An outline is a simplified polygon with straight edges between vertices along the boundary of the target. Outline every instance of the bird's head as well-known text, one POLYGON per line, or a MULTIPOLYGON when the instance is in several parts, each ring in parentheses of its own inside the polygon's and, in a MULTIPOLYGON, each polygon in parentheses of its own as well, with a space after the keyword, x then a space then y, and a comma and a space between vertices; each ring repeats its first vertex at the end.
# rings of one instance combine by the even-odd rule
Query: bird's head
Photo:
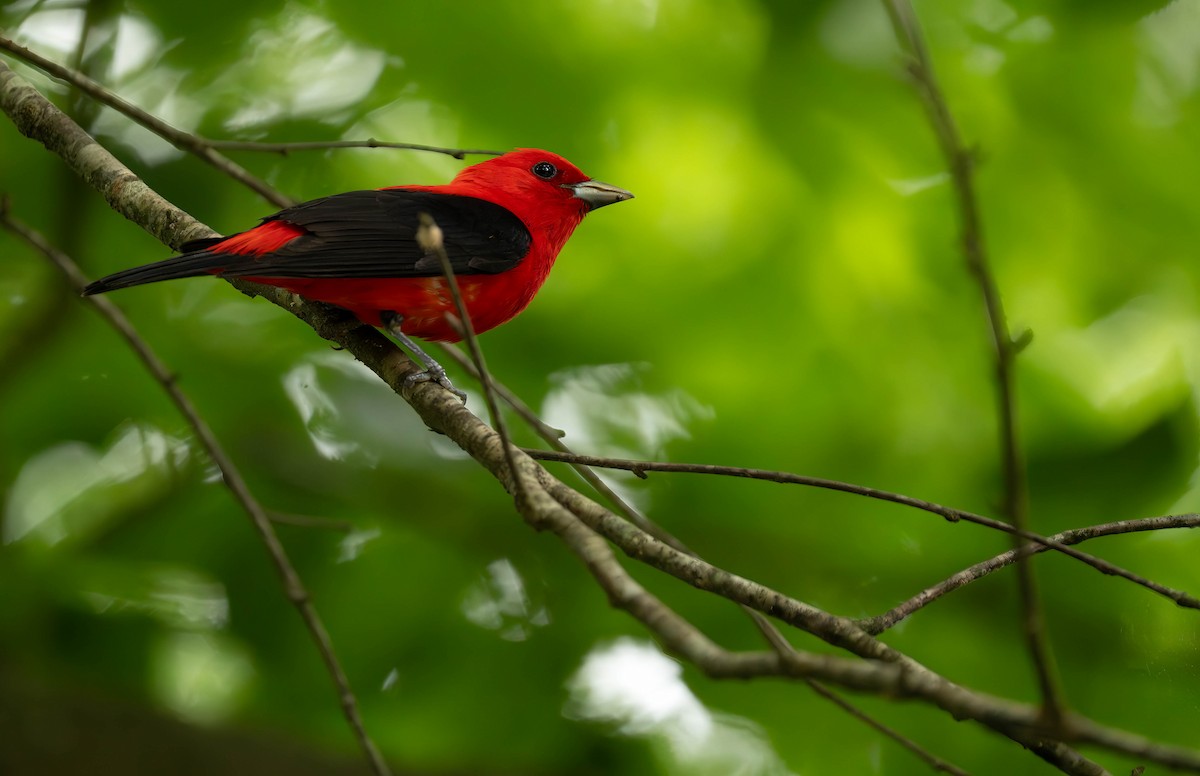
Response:
MULTIPOLYGON (((474 195, 489 199, 516 212, 524 202, 541 209, 569 213, 581 220, 586 213, 606 205, 633 198, 633 193, 590 178, 562 156, 541 149, 519 149, 465 168, 453 181, 456 187, 469 187, 478 191, 474 195), (483 192, 495 192, 499 197, 486 196, 483 192)), ((525 213, 517 212, 524 220, 525 213)))

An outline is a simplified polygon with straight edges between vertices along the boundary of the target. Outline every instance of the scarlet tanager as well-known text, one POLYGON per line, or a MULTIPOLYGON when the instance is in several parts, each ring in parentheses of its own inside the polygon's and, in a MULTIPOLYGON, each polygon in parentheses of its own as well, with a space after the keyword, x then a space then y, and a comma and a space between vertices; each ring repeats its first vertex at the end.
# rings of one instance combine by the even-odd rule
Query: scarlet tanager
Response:
POLYGON ((630 192, 589 178, 563 157, 539 149, 520 149, 463 169, 449 185, 403 186, 341 193, 296 205, 264 218, 258 226, 230 236, 197 240, 182 245, 182 255, 112 274, 85 287, 85 296, 152 282, 210 274, 237 277, 290 290, 305 297, 346 308, 365 324, 385 327, 422 361, 427 370, 412 378, 415 382, 433 379, 453 391, 443 369, 408 337, 451 343, 462 338, 445 315, 457 313, 437 256, 420 248, 416 237, 420 214, 428 214, 438 226, 474 329, 481 333, 508 321, 527 307, 547 277, 561 248, 589 211, 634 197, 630 192))

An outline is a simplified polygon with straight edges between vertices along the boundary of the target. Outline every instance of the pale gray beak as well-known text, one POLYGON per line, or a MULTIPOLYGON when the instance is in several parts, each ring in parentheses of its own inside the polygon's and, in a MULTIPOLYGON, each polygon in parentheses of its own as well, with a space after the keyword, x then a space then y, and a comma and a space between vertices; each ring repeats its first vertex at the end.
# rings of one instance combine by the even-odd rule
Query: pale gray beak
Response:
POLYGON ((572 184, 564 184, 563 188, 572 189, 574 196, 584 201, 589 207, 590 211, 610 204, 634 198, 632 193, 609 184, 594 180, 589 180, 580 183, 572 184))

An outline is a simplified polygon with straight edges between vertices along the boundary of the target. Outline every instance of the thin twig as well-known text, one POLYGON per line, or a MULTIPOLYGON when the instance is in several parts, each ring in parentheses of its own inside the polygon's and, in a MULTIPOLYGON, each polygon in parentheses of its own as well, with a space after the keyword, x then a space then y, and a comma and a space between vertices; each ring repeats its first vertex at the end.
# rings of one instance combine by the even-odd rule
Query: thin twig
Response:
POLYGON ((482 149, 462 149, 409 143, 382 141, 371 138, 363 140, 315 141, 285 142, 270 142, 231 140, 222 140, 203 138, 203 142, 211 148, 226 151, 247 151, 273 153, 284 155, 294 152, 337 149, 364 148, 379 148, 422 151, 447 155, 462 161, 469 155, 484 155, 499 156, 505 152, 482 149))
POLYGON ((960 510, 920 499, 856 484, 787 472, 743 467, 612 458, 534 449, 523 449, 531 457, 537 460, 579 464, 596 467, 625 470, 643 478, 650 472, 691 473, 761 480, 785 484, 795 484, 843 492, 904 505, 939 515, 952 523, 972 514, 960 510))
MULTIPOLYGON (((972 152, 963 144, 955 121, 938 83, 918 20, 908 0, 885 0, 897 39, 909 55, 909 71, 926 107, 929 119, 949 169, 958 204, 962 250, 969 271, 978 284, 986 311, 995 353, 995 372, 1004 488, 1003 512, 1018 533, 1029 529, 1027 477, 1018 439, 1014 377, 1016 357, 1020 349, 1010 333, 1002 300, 986 254, 974 181, 974 160, 972 152)), ((1032 564, 1028 560, 1024 545, 1014 533, 1018 583, 1022 612, 1022 628, 1037 678, 1048 725, 1057 725, 1064 713, 1064 702, 1054 666, 1032 564)))
POLYGON ((1059 552, 1082 562, 1105 574, 1123 578, 1171 600, 1181 607, 1200 609, 1200 600, 1190 594, 1162 585, 1102 559, 1074 549, 1066 544, 1032 532, 1019 530, 1007 523, 984 516, 904 495, 850 483, 778 471, 700 464, 644 461, 569 454, 527 448, 523 451, 535 459, 627 470, 642 474, 652 471, 714 475, 753 479, 833 490, 903 505, 941 516, 952 522, 962 521, 975 524, 1008 534, 1059 552))
MULTIPOLYGON (((991 573, 1014 563, 1016 558, 1016 550, 1011 550, 967 568, 932 586, 883 614, 859 621, 865 630, 873 634, 881 633, 941 597, 991 573)), ((1200 527, 1200 513, 1185 514, 1119 521, 1065 531, 1047 538, 1054 544, 1073 545, 1096 538, 1136 532, 1200 527)), ((1026 546, 1029 554, 1041 553, 1053 548, 1050 544, 1032 543, 1026 546)))
POLYGON ((932 754, 915 742, 892 728, 876 720, 857 707, 841 697, 816 680, 809 679, 805 682, 818 695, 835 704, 854 717, 905 747, 938 772, 948 773, 954 776, 970 776, 967 772, 948 762, 932 754))
POLYGON ((268 201, 282 209, 294 204, 292 200, 206 144, 202 138, 177 128, 125 100, 84 74, 58 64, 7 38, 0 36, 0 48, 36 67, 51 76, 72 85, 95 100, 115 110, 150 130, 179 149, 189 152, 251 189, 268 201))
MULTIPOLYGON (((310 596, 271 524, 271 518, 250 491, 240 473, 194 405, 180 387, 173 372, 162 362, 119 309, 104 297, 94 296, 86 298, 126 341, 192 428, 197 438, 221 473, 223 481, 252 522, 271 558, 282 581, 286 597, 297 609, 316 646, 337 690, 343 713, 366 755, 376 776, 389 776, 390 770, 377 747, 367 732, 360 716, 357 700, 336 654, 329 634, 311 601, 310 596)), ((42 253, 62 271, 76 292, 82 292, 88 281, 81 269, 70 257, 54 248, 38 233, 13 217, 6 201, 0 203, 0 223, 42 253)))
MULTIPOLYGON (((690 552, 679 539, 647 517, 617 494, 592 468, 580 463, 569 463, 574 470, 625 517, 658 539, 682 551, 690 552)), ((493 389, 544 441, 563 454, 574 455, 573 451, 561 440, 565 432, 548 425, 520 398, 492 375, 493 389)), ((479 372, 469 358, 456 348, 444 345, 441 349, 474 377, 479 380, 479 372)))
MULTIPOLYGON (((525 402, 503 383, 498 380, 493 373, 492 377, 493 387, 497 395, 501 398, 540 436, 548 441, 552 439, 560 439, 566 435, 564 430, 555 428, 544 422, 525 402)), ((478 380, 480 376, 469 355, 464 353, 457 347, 442 343, 437 343, 441 351, 457 363, 474 378, 478 380)))
POLYGON ((509 469, 514 496, 519 504, 524 498, 524 487, 515 463, 507 427, 497 401, 492 378, 487 368, 485 358, 464 300, 451 262, 446 251, 442 232, 430 214, 420 212, 417 239, 422 248, 437 255, 458 316, 457 325, 467 344, 483 390, 486 403, 493 426, 499 435, 509 469))
POLYGON ((447 155, 460 160, 469 155, 499 155, 504 152, 481 149, 460 149, 419 144, 379 141, 373 138, 362 141, 353 140, 285 143, 210 139, 175 127, 127 101, 81 72, 54 62, 6 37, 0 36, 0 47, 51 76, 74 86, 94 100, 119 112, 178 148, 200 158, 278 207, 284 208, 294 204, 294 200, 284 195, 221 153, 222 150, 258 151, 284 154, 288 152, 344 148, 385 148, 414 150, 447 155))
MULTIPOLYGON (((820 697, 833 703, 851 716, 902 746, 930 765, 937 771, 954 774, 956 776, 969 776, 966 772, 943 760, 900 732, 876 719, 815 679, 805 678, 804 683, 820 697)), ((771 621, 762 614, 743 604, 739 606, 748 614, 768 643, 785 663, 795 662, 800 654, 771 621)))

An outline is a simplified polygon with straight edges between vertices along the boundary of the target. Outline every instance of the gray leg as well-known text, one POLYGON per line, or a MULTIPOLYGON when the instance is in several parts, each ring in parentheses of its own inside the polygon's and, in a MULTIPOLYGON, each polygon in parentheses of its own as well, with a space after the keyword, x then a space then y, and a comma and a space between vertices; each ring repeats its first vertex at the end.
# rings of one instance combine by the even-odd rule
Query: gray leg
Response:
POLYGON ((422 349, 415 341, 402 332, 401 327, 403 318, 399 313, 384 313, 381 317, 387 330, 411 355, 425 367, 425 371, 411 375, 405 379, 407 383, 412 384, 429 381, 434 381, 457 396, 466 404, 466 393, 456 388, 448 378, 445 369, 422 349))

